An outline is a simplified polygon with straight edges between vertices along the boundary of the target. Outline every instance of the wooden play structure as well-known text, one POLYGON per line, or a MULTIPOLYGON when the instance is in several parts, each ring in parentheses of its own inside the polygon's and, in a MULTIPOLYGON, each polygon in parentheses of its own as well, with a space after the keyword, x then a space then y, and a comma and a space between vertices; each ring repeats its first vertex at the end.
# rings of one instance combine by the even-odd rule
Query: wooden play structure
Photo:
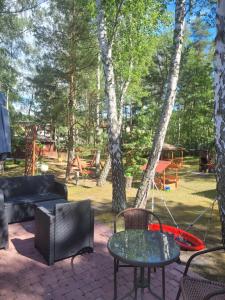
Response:
POLYGON ((203 150, 200 152, 199 161, 199 172, 210 173, 216 172, 215 171, 215 164, 214 160, 210 154, 208 150, 203 150))
MULTIPOLYGON (((155 183, 159 189, 165 190, 166 188, 166 186, 171 186, 169 185, 174 184, 176 189, 178 187, 178 183, 179 179, 178 173, 179 167, 173 162, 169 160, 159 160, 155 171, 156 174, 155 179, 155 183)), ((147 164, 146 164, 141 167, 141 170, 145 170, 147 166, 147 164)))
POLYGON ((25 169, 24 174, 27 175, 35 175, 37 166, 38 157, 56 158, 58 157, 57 151, 56 149, 54 140, 45 133, 47 132, 45 126, 43 126, 27 123, 28 124, 23 124, 25 131, 25 169))
MULTIPOLYGON (((79 172, 79 173, 81 176, 86 175, 96 175, 96 150, 93 154, 93 156, 92 160, 88 161, 84 159, 81 159, 77 153, 74 158, 72 163, 72 167, 74 170, 75 171, 79 172)), ((100 162, 100 168, 103 168, 103 165, 101 161, 100 162)))
POLYGON ((178 168, 181 168, 183 165, 183 157, 185 149, 185 148, 178 146, 179 147, 170 144, 164 143, 163 145, 162 152, 160 158, 160 160, 169 160, 176 164, 178 168))

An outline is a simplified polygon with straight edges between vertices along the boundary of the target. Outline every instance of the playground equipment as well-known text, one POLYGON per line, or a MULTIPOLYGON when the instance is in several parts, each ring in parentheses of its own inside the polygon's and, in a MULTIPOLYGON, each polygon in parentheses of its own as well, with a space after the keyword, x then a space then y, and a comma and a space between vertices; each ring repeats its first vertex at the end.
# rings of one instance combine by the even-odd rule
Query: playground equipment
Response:
POLYGON ((171 144, 164 143, 163 145, 162 152, 160 158, 162 160, 169 160, 176 164, 178 168, 181 168, 183 165, 183 155, 185 150, 186 149, 180 146, 171 145, 171 144))
MULTIPOLYGON (((166 185, 175 184, 176 189, 178 186, 179 177, 178 176, 178 169, 179 169, 175 163, 169 160, 159 160, 155 171, 156 174, 155 183, 159 189, 165 190, 166 185), (173 174, 169 173, 171 174, 166 173, 166 170, 173 170, 173 174)), ((141 170, 145 170, 147 166, 147 164, 141 166, 141 170)))
MULTIPOLYGON (((170 233, 174 234, 176 242, 180 245, 183 250, 195 251, 200 250, 205 248, 205 242, 207 237, 208 231, 211 225, 213 212, 215 205, 217 201, 216 198, 209 207, 205 209, 189 224, 185 230, 180 229, 167 204, 163 196, 159 197, 173 222, 174 226, 170 226, 166 224, 162 224, 163 226, 163 230, 170 233), (189 232, 196 223, 210 210, 210 214, 204 235, 204 239, 202 240, 197 237, 189 232)), ((159 191, 159 185, 157 181, 160 178, 156 177, 153 181, 150 181, 145 197, 147 197, 150 190, 152 191, 151 202, 151 211, 154 212, 155 204, 154 190, 159 191)), ((169 165, 169 160, 167 166, 166 162, 160 163, 160 160, 156 168, 156 172, 160 172, 166 169, 169 165)), ((148 229, 154 230, 158 230, 159 228, 153 226, 148 229)), ((142 170, 146 170, 146 165, 142 166, 142 170)), ((161 179, 160 182, 161 184, 161 179)))
MULTIPOLYGON (((73 167, 75 168, 75 172, 78 171, 80 176, 87 175, 95 175, 96 173, 96 164, 97 152, 94 152, 92 160, 88 161, 80 158, 78 154, 76 154, 72 162, 71 167, 73 167)), ((101 161, 100 162, 100 168, 103 168, 103 165, 101 161)), ((77 174, 76 172, 76 177, 80 177, 77 174)))
MULTIPOLYGON (((183 250, 196 251, 201 250, 205 248, 205 243, 208 231, 208 227, 209 228, 211 224, 213 211, 216 200, 213 201, 212 205, 211 205, 200 213, 187 227, 185 230, 180 229, 168 206, 167 205, 166 200, 165 200, 162 195, 160 200, 161 200, 169 215, 174 225, 175 226, 170 226, 166 224, 162 224, 163 228, 163 231, 174 234, 174 237, 177 243, 183 250), (206 212, 210 211, 211 210, 209 221, 204 236, 204 240, 199 239, 198 237, 188 232, 191 230, 191 229, 199 220, 206 212)), ((154 211, 155 207, 155 203, 154 190, 159 190, 155 182, 154 182, 149 185, 149 191, 151 188, 152 192, 151 203, 151 211, 155 212, 154 211)), ((149 225, 149 229, 156 231, 160 229, 154 224, 153 226, 149 225)))
POLYGON ((27 175, 35 175, 37 168, 37 162, 39 157, 57 158, 57 152, 55 148, 54 141, 48 136, 46 136, 46 132, 45 127, 38 125, 27 123, 26 122, 24 126, 25 130, 25 170, 24 174, 27 175))
POLYGON ((213 161, 212 157, 210 155, 208 150, 203 150, 200 152, 199 163, 199 172, 202 172, 207 173, 205 172, 211 173, 215 172, 215 163, 213 161))

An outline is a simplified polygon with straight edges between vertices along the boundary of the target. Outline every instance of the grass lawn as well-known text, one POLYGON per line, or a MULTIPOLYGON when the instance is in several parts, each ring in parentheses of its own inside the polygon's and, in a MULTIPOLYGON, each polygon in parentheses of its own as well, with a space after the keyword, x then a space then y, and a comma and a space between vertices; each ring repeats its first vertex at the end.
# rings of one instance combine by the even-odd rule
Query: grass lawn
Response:
MULTIPOLYGON (((214 174, 198 174, 198 158, 186 157, 185 160, 184 168, 180 170, 178 188, 170 191, 154 191, 154 195, 150 191, 149 195, 148 208, 151 208, 152 203, 151 198, 154 196, 155 212, 159 215, 163 223, 174 225, 164 205, 163 198, 165 201, 180 228, 186 229, 201 212, 212 205, 216 195, 216 184, 214 174)), ((97 187, 95 180, 85 179, 81 179, 77 186, 72 182, 68 184, 69 196, 69 200, 74 200, 91 199, 96 210, 96 220, 106 223, 110 226, 112 226, 113 215, 111 211, 111 200, 112 190, 111 183, 107 182, 103 187, 97 187)), ((205 213, 203 217, 190 229, 190 232, 195 234, 202 239, 206 238, 207 247, 214 246, 220 244, 221 236, 220 230, 221 228, 217 203, 216 203, 210 224, 211 209, 205 213)), ((197 260, 194 269, 204 275, 209 273, 206 277, 225 281, 225 254, 215 254, 201 260, 197 260), (208 270, 206 263, 211 266, 208 270)), ((19 165, 8 161, 5 170, 5 175, 8 176, 22 175, 24 169, 22 161, 19 165)), ((65 164, 48 161, 50 172, 55 174, 61 181, 65 173, 65 164)), ((136 194, 137 188, 131 188, 127 193, 127 198, 130 205, 132 205, 136 194)), ((192 252, 182 252, 181 260, 185 262, 192 252)), ((134 186, 138 186, 138 182, 135 182, 134 186)))

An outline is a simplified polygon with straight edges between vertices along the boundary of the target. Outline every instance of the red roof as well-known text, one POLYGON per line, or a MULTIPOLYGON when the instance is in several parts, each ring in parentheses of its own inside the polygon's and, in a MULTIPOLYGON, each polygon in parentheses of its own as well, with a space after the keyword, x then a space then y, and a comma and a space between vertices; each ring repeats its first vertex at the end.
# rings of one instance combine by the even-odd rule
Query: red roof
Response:
MULTIPOLYGON (((171 161, 159 160, 157 165, 156 168, 156 173, 163 173, 163 172, 171 163, 171 161)), ((142 166, 141 169, 141 170, 145 170, 147 166, 147 164, 146 164, 142 166)))

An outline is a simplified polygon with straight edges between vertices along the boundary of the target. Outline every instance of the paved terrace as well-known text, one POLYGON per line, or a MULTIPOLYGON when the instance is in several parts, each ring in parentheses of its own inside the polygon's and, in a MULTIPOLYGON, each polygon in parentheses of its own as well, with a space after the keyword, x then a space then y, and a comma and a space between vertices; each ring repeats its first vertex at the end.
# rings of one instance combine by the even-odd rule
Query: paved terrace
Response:
MULTIPOLYGON (((74 260, 70 258, 57 262, 52 266, 48 266, 40 254, 34 247, 34 222, 24 222, 22 223, 9 225, 9 232, 10 240, 9 249, 0 251, 0 300, 46 299, 59 300, 65 299, 68 300, 109 300, 113 299, 113 260, 108 251, 106 246, 108 238, 111 234, 110 229, 104 225, 100 224, 95 224, 95 249, 93 254, 87 254, 83 256, 76 257, 74 260)), ((166 300, 174 300, 178 289, 178 285, 184 267, 175 263, 166 267, 166 300)), ((120 268, 118 278, 118 293, 121 297, 132 289, 133 268, 120 268)), ((151 284, 152 290, 159 295, 161 295, 161 270, 157 270, 157 273, 152 273, 151 284)), ((159 298, 148 293, 146 288, 145 299, 154 300, 159 298)), ((132 299, 131 297, 126 299, 132 299)))

